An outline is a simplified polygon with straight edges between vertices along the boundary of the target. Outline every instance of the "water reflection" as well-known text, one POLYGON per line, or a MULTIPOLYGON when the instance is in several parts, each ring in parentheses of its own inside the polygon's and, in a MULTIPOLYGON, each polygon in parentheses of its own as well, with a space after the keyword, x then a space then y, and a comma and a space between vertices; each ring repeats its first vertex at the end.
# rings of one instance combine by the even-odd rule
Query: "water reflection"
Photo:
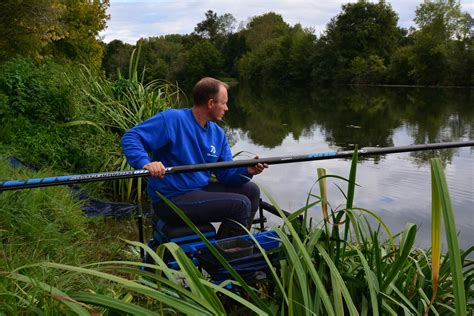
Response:
MULTIPOLYGON (((363 88, 340 87, 332 90, 298 90, 254 93, 249 89, 242 88, 231 92, 229 105, 230 109, 225 118, 234 147, 233 152, 244 150, 266 157, 352 149, 356 143, 361 147, 390 146, 474 139, 474 98, 470 90, 453 89, 363 88)), ((399 232, 408 221, 419 225, 418 246, 430 245, 431 196, 429 158, 440 157, 444 162, 462 247, 466 249, 473 244, 474 236, 474 148, 463 148, 390 155, 364 158, 358 165, 358 188, 355 201, 356 205, 375 211, 387 222, 394 232, 399 232)), ((257 182, 267 188, 283 208, 292 211, 304 206, 308 191, 316 178, 316 169, 322 167, 332 174, 348 176, 350 165, 349 160, 327 160, 325 161, 272 166, 268 171, 256 178, 257 182)), ((328 193, 334 208, 345 201, 335 183, 328 183, 328 193)), ((321 210, 317 206, 310 211, 316 222, 321 219, 321 210)), ((336 183, 343 188, 345 184, 336 183)))
MULTIPOLYGON (((321 129, 327 143, 333 148, 352 149, 356 143, 360 147, 385 147, 394 145, 393 136, 394 130, 404 126, 413 143, 417 144, 450 141, 465 138, 470 139, 474 138, 474 100, 471 96, 471 90, 451 89, 429 89, 368 87, 360 88, 341 87, 337 89, 320 89, 313 91, 294 89, 290 91, 261 91, 257 94, 249 88, 242 88, 231 92, 230 103, 231 110, 226 116, 226 122, 229 127, 244 132, 254 143, 267 148, 273 148, 282 144, 283 140, 290 134, 296 142, 303 136, 310 136, 315 125, 321 129)), ((438 151, 416 152, 411 155, 419 162, 425 162, 434 156, 449 162, 455 150, 440 150, 438 151)))

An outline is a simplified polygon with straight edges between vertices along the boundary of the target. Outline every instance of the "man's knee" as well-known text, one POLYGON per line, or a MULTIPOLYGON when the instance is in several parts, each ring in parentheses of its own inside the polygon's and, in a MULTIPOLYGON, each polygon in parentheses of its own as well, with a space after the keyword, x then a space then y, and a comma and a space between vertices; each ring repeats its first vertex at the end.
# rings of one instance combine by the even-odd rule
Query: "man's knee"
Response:
POLYGON ((256 183, 250 181, 244 185, 246 188, 246 192, 249 194, 245 194, 249 197, 250 200, 256 199, 259 199, 260 195, 260 189, 256 183))
POLYGON ((239 212, 239 217, 243 219, 248 220, 248 219, 250 216, 252 205, 251 200, 246 196, 242 196, 241 202, 241 206, 239 212))

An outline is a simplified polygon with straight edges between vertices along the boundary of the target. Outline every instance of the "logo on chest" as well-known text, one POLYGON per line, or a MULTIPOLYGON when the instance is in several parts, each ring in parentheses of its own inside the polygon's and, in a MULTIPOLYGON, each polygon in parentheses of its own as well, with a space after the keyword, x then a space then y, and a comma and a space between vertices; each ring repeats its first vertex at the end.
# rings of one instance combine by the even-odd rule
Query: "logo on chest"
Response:
POLYGON ((214 145, 211 145, 208 154, 207 152, 207 156, 209 156, 217 158, 218 156, 216 154, 216 149, 214 145))

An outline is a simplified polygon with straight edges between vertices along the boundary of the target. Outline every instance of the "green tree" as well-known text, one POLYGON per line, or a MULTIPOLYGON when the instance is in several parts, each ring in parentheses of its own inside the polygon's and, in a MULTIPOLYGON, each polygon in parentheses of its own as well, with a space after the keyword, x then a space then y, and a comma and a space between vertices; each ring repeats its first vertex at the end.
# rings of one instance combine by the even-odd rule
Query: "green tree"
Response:
POLYGON ((297 24, 289 30, 286 36, 286 40, 284 40, 284 45, 287 49, 283 48, 283 52, 286 53, 286 64, 289 81, 301 83, 311 81, 311 72, 307 70, 312 69, 312 61, 311 57, 315 49, 316 37, 311 29, 303 29, 300 24, 297 24))
POLYGON ((219 16, 214 12, 212 10, 208 10, 205 14, 205 20, 201 21, 197 25, 194 29, 194 34, 203 39, 207 39, 215 46, 220 50, 222 49, 225 42, 228 36, 232 34, 236 24, 236 20, 232 14, 228 13, 219 16))
POLYGON ((234 33, 229 35, 225 43, 223 48, 222 53, 224 60, 223 70, 229 75, 234 77, 238 77, 238 62, 241 57, 249 50, 246 44, 245 38, 243 34, 239 32, 240 33, 234 33))
POLYGON ((102 61, 102 67, 105 71, 107 76, 112 79, 118 79, 118 72, 125 74, 129 68, 130 59, 130 55, 133 49, 132 45, 125 43, 119 40, 114 40, 106 45, 104 57, 102 61))
POLYGON ((187 56, 186 65, 186 79, 183 80, 184 84, 187 85, 194 84, 198 80, 203 77, 208 76, 218 76, 221 70, 223 62, 223 58, 221 54, 213 44, 208 41, 204 40, 194 45, 187 56))
POLYGON ((392 84, 414 84, 415 82, 413 78, 410 74, 412 67, 411 59, 413 58, 413 48, 411 45, 407 45, 398 48, 393 54, 390 60, 390 63, 387 70, 387 81, 392 84))
POLYGON ((66 6, 59 3, 46 0, 36 0, 38 1, 26 0, 21 1, 15 0, 4 0, 0 2, 0 59, 5 60, 17 56, 21 56, 38 58, 42 55, 42 51, 45 46, 52 41, 59 40, 67 35, 61 23, 60 18, 66 10, 66 6))
POLYGON ((472 29, 473 23, 470 15, 461 11, 460 2, 452 0, 438 0, 434 1, 426 1, 416 8, 416 16, 414 20, 418 26, 418 30, 413 34, 414 41, 413 48, 412 67, 411 74, 416 82, 420 84, 449 84, 454 82, 464 84, 458 81, 470 82, 472 79, 473 54, 472 47, 472 29))
POLYGON ((314 58, 314 76, 317 81, 335 81, 350 82, 352 74, 350 70, 351 64, 356 57, 366 59, 370 56, 377 56, 386 64, 388 64, 388 59, 396 48, 401 36, 401 31, 397 26, 398 17, 389 4, 382 0, 376 3, 373 3, 365 0, 361 0, 355 3, 349 3, 342 6, 342 12, 331 20, 324 35, 320 38, 314 58))
POLYGON ((49 56, 100 66, 103 47, 97 39, 98 32, 105 28, 105 23, 107 19, 106 10, 109 4, 108 0, 9 0, 0 1, 0 58, 4 60, 17 56, 32 57, 38 59, 49 56))
POLYGON ((238 66, 240 78, 245 81, 250 81, 256 85, 275 85, 284 81, 287 75, 287 62, 285 59, 284 45, 285 35, 289 33, 290 28, 288 24, 284 22, 282 16, 272 12, 252 18, 247 24, 245 29, 241 31, 246 41, 247 46, 249 50, 239 61, 238 66))
POLYGON ((386 72, 386 66, 384 65, 384 61, 380 56, 376 55, 371 55, 366 58, 360 57, 359 56, 352 59, 350 67, 350 71, 352 75, 352 82, 357 84, 378 83, 382 82, 384 80, 384 76, 386 72))
POLYGON ((106 12, 109 5, 109 0, 55 0, 66 6, 66 11, 60 16, 60 22, 63 26, 67 35, 56 41, 51 41, 49 45, 51 51, 54 56, 86 64, 92 66, 99 67, 102 61, 103 53, 103 46, 98 40, 98 33, 106 27, 106 20, 109 18, 106 12))
POLYGON ((140 39, 137 44, 142 46, 140 64, 140 66, 145 68, 145 81, 148 82, 157 79, 171 79, 172 67, 176 60, 178 55, 183 51, 184 47, 178 34, 177 36, 168 36, 150 37, 146 39, 140 39))
POLYGON ((288 24, 284 21, 282 16, 273 12, 269 12, 260 16, 253 17, 247 24, 245 30, 242 31, 245 37, 247 45, 251 51, 256 49, 265 42, 283 36, 287 32, 289 28, 288 24))

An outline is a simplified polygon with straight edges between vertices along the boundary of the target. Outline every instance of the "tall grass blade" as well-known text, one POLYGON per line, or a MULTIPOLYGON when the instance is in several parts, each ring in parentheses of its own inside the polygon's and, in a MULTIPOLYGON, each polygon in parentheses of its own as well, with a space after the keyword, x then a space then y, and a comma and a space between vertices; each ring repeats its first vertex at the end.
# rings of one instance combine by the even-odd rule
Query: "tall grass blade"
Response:
MULTIPOLYGON (((346 209, 349 210, 353 207, 353 203, 355 194, 356 179, 358 158, 358 147, 356 144, 353 154, 351 162, 351 166, 349 174, 349 178, 347 190, 346 209)), ((350 229, 351 220, 347 216, 346 212, 346 219, 344 227, 344 240, 348 240, 349 233, 350 229)), ((336 266, 339 266, 339 262, 341 254, 340 247, 342 243, 338 242, 336 244, 336 256, 335 258, 336 266)), ((344 256, 346 249, 345 245, 342 250, 342 256, 344 256)), ((335 227, 335 231, 339 236, 339 230, 337 226, 335 227)), ((354 229, 357 230, 356 226, 354 226, 354 229)))
POLYGON ((59 269, 98 277, 108 281, 114 282, 130 290, 144 295, 164 303, 169 306, 171 306, 177 310, 187 314, 196 314, 211 315, 211 313, 203 308, 191 303, 170 295, 143 285, 134 281, 129 280, 115 275, 102 272, 91 269, 84 268, 55 263, 44 262, 37 265, 43 267, 59 269))
POLYGON ((356 174, 357 174, 358 152, 358 146, 356 145, 354 149, 354 152, 352 158, 350 171, 349 176, 349 181, 347 191, 347 197, 346 206, 347 210, 352 208, 355 194, 356 174))
POLYGON ((325 222, 329 223, 329 216, 327 208, 327 197, 326 180, 325 176, 326 174, 326 170, 322 168, 318 168, 317 170, 319 186, 320 188, 321 206, 325 222))
POLYGON ((56 288, 43 282, 36 280, 21 274, 15 273, 11 273, 6 277, 23 282, 30 285, 34 287, 36 286, 40 288, 47 293, 50 293, 51 296, 59 301, 66 306, 73 312, 78 315, 86 316, 90 316, 90 311, 93 308, 85 308, 78 302, 74 302, 67 294, 56 288))
MULTIPOLYGON (((434 180, 434 172, 433 167, 431 170, 432 184, 431 188, 432 192, 432 222, 431 233, 432 239, 431 252, 432 292, 432 297, 430 301, 430 305, 434 304, 438 291, 438 287, 440 266, 441 254, 441 224, 442 208, 437 186, 434 180)), ((425 314, 428 314, 428 309, 426 309, 425 314)))
POLYGON ((389 271, 386 276, 383 283, 381 290, 385 291, 401 270, 407 263, 408 256, 409 256, 415 240, 416 234, 416 225, 409 223, 405 227, 401 240, 397 257, 394 262, 390 266, 389 271))
POLYGON ((467 310, 466 295, 463 281, 464 280, 462 266, 461 257, 455 221, 446 179, 443 169, 441 159, 435 158, 431 160, 432 181, 433 191, 438 197, 442 212, 445 226, 446 237, 448 246, 448 254, 451 268, 453 287, 453 291, 455 304, 456 314, 463 316, 467 314, 467 310))
POLYGON ((178 245, 174 243, 167 243, 163 245, 172 253, 172 254, 176 260, 181 270, 186 273, 186 279, 191 290, 194 293, 205 301, 208 302, 207 307, 210 310, 214 310, 214 312, 218 314, 224 312, 224 308, 221 302, 214 291, 205 286, 202 282, 204 279, 202 274, 200 273, 195 265, 178 245))
POLYGON ((130 302, 125 302, 121 300, 108 296, 97 293, 74 293, 70 295, 73 299, 95 305, 102 306, 108 309, 112 309, 115 313, 119 311, 127 314, 138 315, 151 316, 156 315, 156 312, 147 309, 136 305, 130 302))
MULTIPOLYGON (((274 199, 265 188, 262 187, 261 189, 270 201, 275 207, 278 212, 284 223, 288 229, 296 245, 294 247, 301 252, 301 256, 309 275, 314 283, 318 295, 322 301, 325 308, 325 313, 328 315, 335 315, 334 309, 332 305, 328 294, 320 278, 310 255, 306 250, 303 243, 300 238, 298 234, 283 212, 274 199)), ((279 238, 286 237, 286 235, 281 231, 279 232, 283 234, 279 238)))
POLYGON ((360 251, 361 250, 356 249, 359 257, 361 261, 365 274, 365 278, 369 289, 371 305, 372 309, 372 315, 379 315, 379 311, 378 298, 377 296, 379 291, 379 284, 376 277, 374 272, 371 270, 367 261, 363 255, 360 251))
MULTIPOLYGON (((324 248, 320 245, 316 245, 316 247, 328 266, 331 273, 331 276, 335 278, 337 285, 341 292, 345 300, 350 315, 359 315, 359 314, 354 304, 346 285, 335 265, 324 248)), ((339 306, 334 306, 337 308, 339 306)))

